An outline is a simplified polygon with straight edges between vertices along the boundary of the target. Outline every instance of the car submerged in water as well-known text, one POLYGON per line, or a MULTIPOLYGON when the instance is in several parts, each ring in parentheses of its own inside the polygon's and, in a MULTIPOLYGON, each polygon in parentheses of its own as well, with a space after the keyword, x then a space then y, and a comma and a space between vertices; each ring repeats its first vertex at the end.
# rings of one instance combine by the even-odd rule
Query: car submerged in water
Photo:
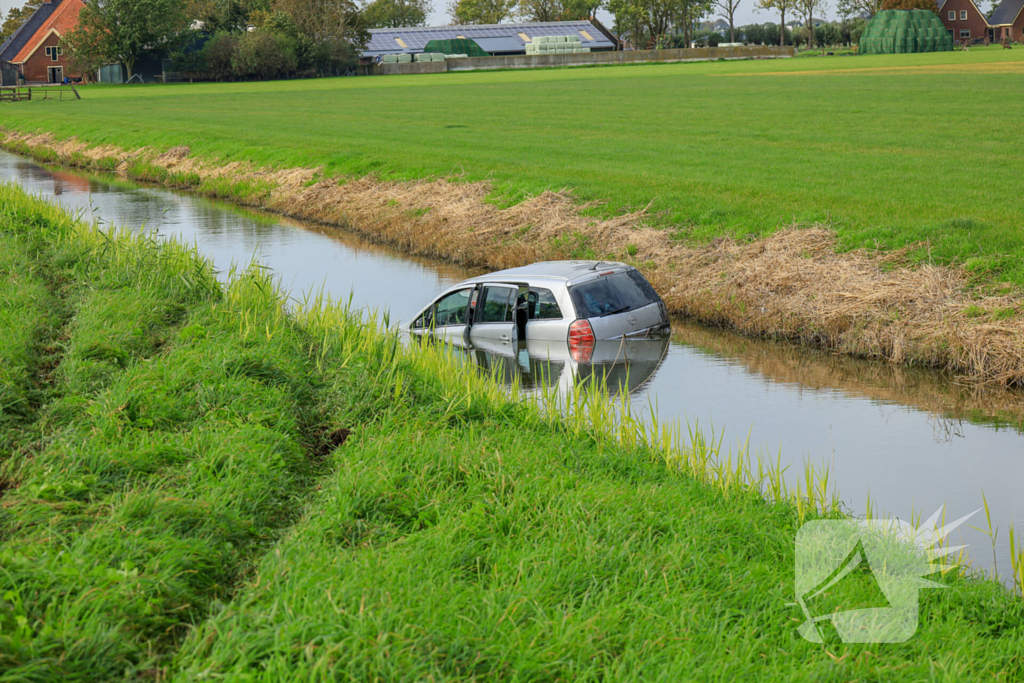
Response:
POLYGON ((602 341, 666 336, 670 329, 667 307, 637 269, 624 263, 599 261, 551 261, 500 271, 466 280, 446 290, 414 317, 407 330, 417 337, 428 334, 460 346, 483 347, 506 344, 533 342, 566 343, 577 361, 586 362, 596 343, 602 341))

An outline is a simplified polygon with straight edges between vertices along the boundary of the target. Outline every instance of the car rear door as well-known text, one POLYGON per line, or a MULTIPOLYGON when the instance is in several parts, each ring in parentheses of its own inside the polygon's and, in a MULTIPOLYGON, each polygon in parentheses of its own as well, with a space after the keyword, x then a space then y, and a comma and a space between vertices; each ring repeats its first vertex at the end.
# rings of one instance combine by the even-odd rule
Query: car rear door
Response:
POLYGON ((470 333, 470 340, 475 345, 489 346, 495 344, 510 345, 518 338, 516 319, 520 301, 520 285, 508 283, 483 283, 477 296, 470 333))

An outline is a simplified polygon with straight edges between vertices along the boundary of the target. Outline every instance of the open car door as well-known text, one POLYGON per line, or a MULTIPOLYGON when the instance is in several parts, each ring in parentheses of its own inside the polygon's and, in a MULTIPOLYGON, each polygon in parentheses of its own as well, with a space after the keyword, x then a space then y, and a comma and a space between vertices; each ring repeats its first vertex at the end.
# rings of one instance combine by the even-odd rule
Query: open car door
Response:
POLYGON ((529 290, 527 286, 507 283, 486 283, 481 286, 476 298, 469 335, 471 343, 475 346, 488 347, 511 345, 517 340, 525 340, 526 333, 527 313, 526 301, 529 290))
POLYGON ((458 346, 465 346, 470 316, 470 302, 474 292, 474 287, 467 287, 447 294, 439 298, 421 313, 412 324, 411 328, 414 333, 432 333, 434 338, 446 341, 458 346))

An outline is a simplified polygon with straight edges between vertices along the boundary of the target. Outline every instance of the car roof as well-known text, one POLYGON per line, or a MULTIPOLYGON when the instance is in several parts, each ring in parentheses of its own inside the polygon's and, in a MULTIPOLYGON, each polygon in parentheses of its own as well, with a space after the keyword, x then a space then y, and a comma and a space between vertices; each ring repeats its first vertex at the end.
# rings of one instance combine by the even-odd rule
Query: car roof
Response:
POLYGON ((477 283, 496 280, 505 281, 520 278, 557 280, 569 282, 586 276, 597 270, 618 270, 631 268, 625 263, 609 261, 596 261, 573 260, 569 261, 551 261, 535 263, 525 266, 498 271, 466 280, 465 283, 477 283))

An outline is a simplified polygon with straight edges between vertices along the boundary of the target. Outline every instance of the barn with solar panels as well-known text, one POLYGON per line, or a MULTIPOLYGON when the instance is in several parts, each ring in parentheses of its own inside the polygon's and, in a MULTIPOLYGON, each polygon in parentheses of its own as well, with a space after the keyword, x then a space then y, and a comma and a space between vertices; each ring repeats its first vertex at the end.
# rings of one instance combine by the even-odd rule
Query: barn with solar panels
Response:
POLYGON ((370 40, 362 56, 371 59, 391 55, 413 55, 434 51, 447 51, 440 48, 428 48, 428 43, 445 46, 472 43, 480 50, 469 56, 539 54, 541 50, 581 51, 591 52, 616 50, 616 39, 598 21, 578 21, 481 25, 464 25, 433 27, 370 29, 370 40), (550 44, 566 43, 564 47, 539 47, 550 44))

